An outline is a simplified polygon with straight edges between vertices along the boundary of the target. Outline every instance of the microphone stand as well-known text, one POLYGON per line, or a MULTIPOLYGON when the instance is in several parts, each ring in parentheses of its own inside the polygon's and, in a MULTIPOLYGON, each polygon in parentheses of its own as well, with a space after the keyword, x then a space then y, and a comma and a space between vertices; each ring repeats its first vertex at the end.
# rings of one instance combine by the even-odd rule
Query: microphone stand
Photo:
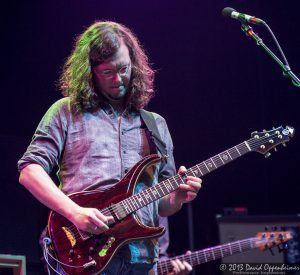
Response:
POLYGON ((260 37, 253 31, 252 27, 247 24, 242 24, 242 26, 241 28, 243 32, 245 32, 246 35, 253 38, 256 41, 257 45, 262 47, 279 65, 283 71, 283 75, 289 77, 291 77, 290 78, 292 82, 295 86, 300 88, 300 81, 298 77, 292 72, 290 67, 288 66, 290 65, 284 65, 282 61, 265 45, 260 37))

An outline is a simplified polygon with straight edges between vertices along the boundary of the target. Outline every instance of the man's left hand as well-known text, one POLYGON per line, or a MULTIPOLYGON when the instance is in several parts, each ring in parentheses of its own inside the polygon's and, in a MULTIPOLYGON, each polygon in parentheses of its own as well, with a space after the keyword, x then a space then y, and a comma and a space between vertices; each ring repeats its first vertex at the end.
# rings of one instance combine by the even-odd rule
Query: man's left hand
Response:
MULTIPOLYGON (((199 191, 201 187, 202 180, 200 178, 192 176, 187 176, 185 179, 185 183, 180 184, 178 189, 174 192, 174 200, 181 203, 186 203, 191 201, 196 198, 197 194, 199 191)), ((178 171, 179 176, 180 175, 184 175, 187 170, 184 166, 181 166, 178 171)))

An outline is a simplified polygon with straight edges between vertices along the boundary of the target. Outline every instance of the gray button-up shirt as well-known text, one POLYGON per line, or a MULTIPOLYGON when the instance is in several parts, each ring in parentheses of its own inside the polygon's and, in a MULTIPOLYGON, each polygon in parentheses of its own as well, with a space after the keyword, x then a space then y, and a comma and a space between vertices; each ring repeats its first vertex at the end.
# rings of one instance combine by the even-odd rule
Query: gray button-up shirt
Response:
MULTIPOLYGON (((53 104, 45 114, 38 126, 31 142, 25 153, 18 163, 19 172, 29 164, 36 163, 42 166, 48 174, 57 165, 59 169, 57 173, 60 183, 60 187, 65 194, 69 194, 80 191, 97 189, 102 190, 108 189, 121 180, 131 167, 143 157, 157 151, 141 118, 139 111, 130 109, 125 110, 122 115, 118 116, 109 104, 104 104, 95 112, 74 112, 70 106, 69 98, 65 97, 53 104)), ((137 192, 175 174, 175 166, 173 156, 173 144, 165 121, 161 116, 154 114, 161 138, 166 144, 169 157, 167 161, 162 163, 155 168, 154 178, 138 183, 136 188, 137 192)), ((145 240, 129 244, 130 256, 130 262, 151 262, 156 261, 158 254, 157 240, 145 240)), ((138 218, 146 225, 153 226, 158 226, 158 203, 157 201, 137 211, 138 218)))

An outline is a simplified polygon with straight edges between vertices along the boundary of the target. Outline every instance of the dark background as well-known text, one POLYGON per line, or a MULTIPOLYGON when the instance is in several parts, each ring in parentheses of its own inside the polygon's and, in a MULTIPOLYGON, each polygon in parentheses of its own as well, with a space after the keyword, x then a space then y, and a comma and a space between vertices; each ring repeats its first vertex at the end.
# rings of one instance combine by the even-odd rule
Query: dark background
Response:
MULTIPOLYGON (((299 109, 300 89, 293 86, 289 79, 284 78, 278 65, 260 48, 240 30, 240 22, 223 18, 220 11, 229 5, 239 11, 264 19, 270 26, 278 39, 295 74, 300 76, 299 0, 285 1, 274 0, 230 1, 177 1, 102 1, 91 1, 10 1, 2 11, 1 20, 1 113, 0 143, 1 149, 1 202, 0 253, 26 255, 28 274, 39 274, 39 259, 38 236, 47 219, 47 210, 18 183, 17 160, 22 156, 41 117, 51 104, 61 97, 55 86, 62 66, 70 52, 76 35, 97 19, 113 20, 125 24, 135 32, 144 46, 157 73, 156 80, 156 96, 149 106, 149 110, 157 112, 166 118, 174 142, 177 167, 183 164, 189 167, 202 161, 249 138, 252 131, 287 125, 300 129, 299 109)), ((278 145, 278 151, 266 160, 261 154, 252 153, 210 174, 203 179, 203 187, 197 199, 192 203, 194 228, 194 249, 200 249, 218 244, 217 214, 222 214, 225 207, 247 207, 250 215, 293 215, 299 213, 299 158, 300 142, 297 133, 285 149, 278 145)), ((172 242, 169 250, 177 255, 185 252, 189 247, 187 212, 187 206, 170 218, 171 236, 172 242)), ((275 53, 280 57, 273 41, 264 27, 254 26, 254 30, 275 53)), ((217 273, 217 263, 200 266, 197 270, 209 274, 217 273)))

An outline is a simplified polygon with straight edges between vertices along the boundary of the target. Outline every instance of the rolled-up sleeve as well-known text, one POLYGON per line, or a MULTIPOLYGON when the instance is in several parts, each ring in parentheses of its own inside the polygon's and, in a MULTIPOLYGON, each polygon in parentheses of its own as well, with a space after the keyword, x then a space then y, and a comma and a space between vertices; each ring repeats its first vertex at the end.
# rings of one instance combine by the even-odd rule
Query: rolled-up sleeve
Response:
POLYGON ((66 111, 69 105, 68 102, 68 98, 64 98, 54 103, 48 110, 40 122, 33 136, 32 140, 25 153, 22 157, 18 162, 18 168, 19 172, 23 169, 28 165, 33 163, 38 164, 49 174, 55 166, 58 165, 63 149, 65 141, 67 128, 67 120, 66 111))

